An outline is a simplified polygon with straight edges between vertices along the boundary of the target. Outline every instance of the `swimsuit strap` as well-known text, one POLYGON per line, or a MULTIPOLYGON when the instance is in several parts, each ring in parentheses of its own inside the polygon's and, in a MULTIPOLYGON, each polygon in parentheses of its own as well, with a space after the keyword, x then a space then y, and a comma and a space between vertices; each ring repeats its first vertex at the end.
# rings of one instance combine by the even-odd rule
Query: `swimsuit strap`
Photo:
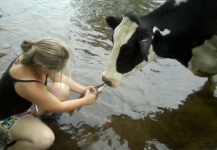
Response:
POLYGON ((9 74, 15 83, 16 82, 36 82, 44 84, 46 87, 47 85, 47 81, 48 75, 46 73, 46 79, 44 83, 38 80, 22 80, 13 78, 10 74, 9 74))
POLYGON ((46 83, 40 82, 42 81, 34 80, 24 80, 14 79, 14 82, 38 82, 43 84, 46 85, 46 83))

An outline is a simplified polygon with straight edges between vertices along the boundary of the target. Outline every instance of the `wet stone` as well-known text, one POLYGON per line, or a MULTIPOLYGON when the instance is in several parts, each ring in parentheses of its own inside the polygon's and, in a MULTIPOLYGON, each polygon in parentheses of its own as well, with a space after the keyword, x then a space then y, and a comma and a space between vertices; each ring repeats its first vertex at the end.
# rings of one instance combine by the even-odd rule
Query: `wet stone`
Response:
POLYGON ((0 53, 0 58, 4 57, 5 56, 7 55, 4 53, 0 53))

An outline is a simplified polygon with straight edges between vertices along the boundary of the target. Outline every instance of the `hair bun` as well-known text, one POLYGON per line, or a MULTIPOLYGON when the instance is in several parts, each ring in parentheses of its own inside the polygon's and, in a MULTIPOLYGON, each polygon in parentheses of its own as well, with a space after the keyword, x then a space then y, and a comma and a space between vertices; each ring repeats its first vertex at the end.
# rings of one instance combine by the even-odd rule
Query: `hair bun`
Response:
POLYGON ((30 41, 23 41, 21 45, 21 49, 25 52, 29 51, 35 43, 30 41))

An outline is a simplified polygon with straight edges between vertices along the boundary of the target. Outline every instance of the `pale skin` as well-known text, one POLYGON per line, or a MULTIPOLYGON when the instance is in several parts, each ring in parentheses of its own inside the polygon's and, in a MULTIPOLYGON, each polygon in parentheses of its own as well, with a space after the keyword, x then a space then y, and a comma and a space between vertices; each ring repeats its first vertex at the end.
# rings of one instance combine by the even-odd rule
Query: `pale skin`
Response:
MULTIPOLYGON (((42 66, 35 68, 31 66, 27 66, 20 64, 14 64, 9 71, 12 77, 23 80, 38 80, 44 83, 46 79, 46 73, 53 83, 47 87, 43 84, 36 82, 17 82, 15 85, 15 89, 18 94, 22 97, 37 105, 39 112, 35 111, 35 116, 39 116, 43 114, 50 114, 53 112, 69 112, 75 109, 83 106, 92 104, 96 101, 97 97, 93 94, 90 93, 90 90, 94 90, 94 86, 85 87, 79 84, 66 76, 60 72, 56 72, 50 69, 45 66, 42 66), (70 91, 76 92, 77 93, 84 94, 86 95, 82 98, 70 100, 67 99, 70 91)), ((54 134, 51 129, 44 124, 41 120, 36 117, 31 116, 27 116, 19 120, 10 131, 12 139, 18 141, 12 146, 8 147, 8 150, 44 150, 49 148, 52 144, 55 138, 54 134)), ((22 54, 19 58, 21 60, 22 58, 22 54)))

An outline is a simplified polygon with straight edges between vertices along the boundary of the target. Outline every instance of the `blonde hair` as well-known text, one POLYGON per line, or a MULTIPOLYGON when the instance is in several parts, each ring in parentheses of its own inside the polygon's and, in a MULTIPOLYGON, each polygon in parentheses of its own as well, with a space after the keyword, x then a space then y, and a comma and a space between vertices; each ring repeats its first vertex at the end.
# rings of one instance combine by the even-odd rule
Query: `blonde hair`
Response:
POLYGON ((63 69, 66 62, 69 58, 69 54, 68 49, 63 43, 55 39, 49 38, 45 38, 47 39, 43 39, 37 42, 25 41, 22 42, 21 47, 24 56, 22 60, 21 59, 21 63, 25 65, 38 66, 45 66, 49 68, 49 69, 53 69, 57 71, 59 71, 63 69))

